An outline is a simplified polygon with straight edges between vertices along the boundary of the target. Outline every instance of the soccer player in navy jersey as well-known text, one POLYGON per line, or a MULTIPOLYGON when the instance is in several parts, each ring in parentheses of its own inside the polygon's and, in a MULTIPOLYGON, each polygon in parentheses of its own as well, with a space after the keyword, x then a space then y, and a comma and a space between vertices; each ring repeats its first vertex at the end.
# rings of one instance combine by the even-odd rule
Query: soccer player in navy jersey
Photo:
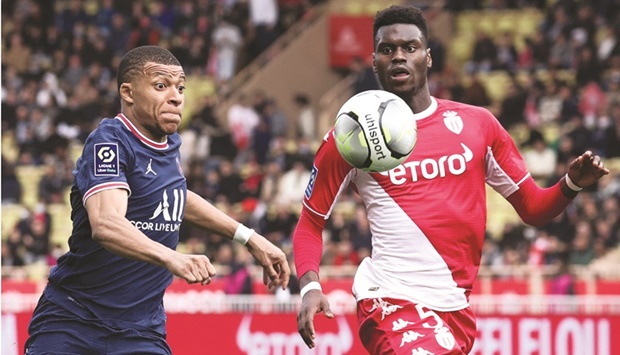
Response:
POLYGON ((310 349, 315 346, 316 337, 313 320, 316 313, 322 312, 331 319, 333 315, 319 282, 319 265, 322 254, 322 231, 337 198, 347 185, 352 184, 366 207, 372 235, 372 256, 363 260, 357 270, 352 290, 357 302, 360 339, 370 354, 465 354, 472 349, 476 333, 476 321, 467 301, 479 267, 486 222, 485 182, 508 200, 525 222, 537 226, 543 225, 564 210, 581 189, 591 185, 609 172, 599 157, 587 151, 570 163, 567 174, 550 188, 539 188, 526 169, 524 161, 508 133, 488 110, 448 100, 436 99, 429 94, 427 72, 432 63, 426 22, 420 9, 408 6, 393 6, 377 13, 373 28, 374 46, 373 67, 383 89, 396 94, 409 104, 417 119, 418 137, 416 148, 404 163, 388 172, 368 173, 354 168, 345 162, 336 149, 332 130, 325 137, 316 155, 311 178, 305 193, 301 215, 293 239, 296 269, 300 279, 302 302, 297 319, 299 333, 310 349))
POLYGON ((290 274, 285 254, 259 234, 237 222, 196 194, 187 190, 179 155, 180 138, 177 132, 184 107, 185 74, 179 62, 168 50, 154 46, 144 46, 129 51, 121 60, 118 77, 121 111, 116 117, 104 120, 87 138, 82 155, 77 161, 71 195, 73 230, 69 242, 70 249, 50 272, 49 279, 32 317, 25 352, 31 354, 169 354, 171 350, 166 341, 166 318, 163 306, 163 294, 175 275, 191 283, 209 284, 216 270, 205 255, 190 255, 176 252, 181 221, 185 220, 215 233, 227 236, 244 244, 264 270, 264 280, 270 287, 279 286, 286 289, 290 274))

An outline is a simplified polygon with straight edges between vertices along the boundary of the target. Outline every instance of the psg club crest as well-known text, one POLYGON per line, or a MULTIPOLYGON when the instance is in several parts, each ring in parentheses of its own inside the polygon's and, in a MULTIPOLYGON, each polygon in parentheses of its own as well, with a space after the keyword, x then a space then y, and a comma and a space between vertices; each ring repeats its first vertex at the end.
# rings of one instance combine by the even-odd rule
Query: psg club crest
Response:
POLYGON ((445 126, 451 131, 456 134, 460 134, 463 128, 463 123, 462 119, 456 112, 452 111, 445 111, 447 112, 443 113, 445 126))

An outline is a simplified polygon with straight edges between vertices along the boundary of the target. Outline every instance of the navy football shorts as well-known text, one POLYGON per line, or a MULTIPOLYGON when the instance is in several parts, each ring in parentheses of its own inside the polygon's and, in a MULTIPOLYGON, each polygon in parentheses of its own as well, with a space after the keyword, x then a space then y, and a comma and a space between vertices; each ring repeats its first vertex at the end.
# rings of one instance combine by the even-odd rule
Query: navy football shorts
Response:
MULTIPOLYGON (((29 355, 40 354, 78 354, 82 355, 117 354, 142 354, 172 355, 171 350, 166 341, 165 336, 152 331, 132 329, 118 329, 110 327, 88 317, 89 311, 77 309, 78 314, 69 311, 49 301, 42 296, 35 310, 28 329, 30 336, 25 345, 25 354, 29 355), (83 315, 87 317, 79 317, 83 315)), ((76 308, 81 307, 76 304, 76 308)))

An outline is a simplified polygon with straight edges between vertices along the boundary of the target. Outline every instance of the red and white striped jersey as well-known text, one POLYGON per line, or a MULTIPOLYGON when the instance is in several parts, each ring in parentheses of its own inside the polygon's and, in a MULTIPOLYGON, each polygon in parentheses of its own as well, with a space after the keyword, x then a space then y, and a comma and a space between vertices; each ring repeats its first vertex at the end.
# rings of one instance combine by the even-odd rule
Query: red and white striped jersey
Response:
POLYGON ((339 196, 350 183, 358 193, 366 207, 372 235, 373 257, 363 260, 357 271, 352 290, 357 300, 380 297, 400 298, 441 311, 453 311, 468 307, 467 299, 479 268, 487 214, 486 205, 485 182, 506 198, 519 189, 519 184, 530 177, 523 160, 510 136, 491 113, 485 109, 451 101, 432 98, 432 106, 417 115, 418 137, 415 149, 406 162, 388 172, 368 173, 351 167, 338 153, 330 130, 317 153, 311 178, 304 197, 304 208, 311 218, 328 218, 339 196))

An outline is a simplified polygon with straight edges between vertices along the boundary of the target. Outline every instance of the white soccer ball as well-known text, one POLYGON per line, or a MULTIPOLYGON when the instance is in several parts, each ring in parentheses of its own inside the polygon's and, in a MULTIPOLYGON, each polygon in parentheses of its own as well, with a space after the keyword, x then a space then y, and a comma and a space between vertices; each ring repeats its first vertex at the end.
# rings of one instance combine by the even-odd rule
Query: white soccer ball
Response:
POLYGON ((346 101, 339 111, 336 120, 334 130, 335 143, 340 154, 350 165, 368 172, 382 172, 390 170, 404 162, 414 149, 417 139, 417 126, 413 112, 404 100, 392 93, 381 90, 369 90, 357 94, 346 101))

